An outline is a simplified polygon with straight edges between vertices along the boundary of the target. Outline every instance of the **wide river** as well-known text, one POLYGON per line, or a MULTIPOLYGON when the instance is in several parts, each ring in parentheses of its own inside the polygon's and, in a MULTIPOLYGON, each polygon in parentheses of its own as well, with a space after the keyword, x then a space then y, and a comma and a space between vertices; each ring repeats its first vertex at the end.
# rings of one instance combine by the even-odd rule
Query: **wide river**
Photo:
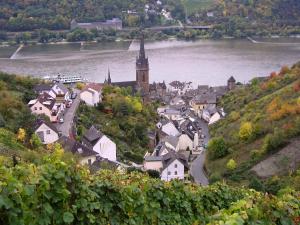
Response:
MULTIPOLYGON (((228 78, 232 75, 239 81, 243 83, 248 81, 255 76, 265 76, 285 65, 291 65, 300 60, 300 39, 279 39, 277 40, 262 40, 258 42, 252 42, 248 40, 221 40, 217 41, 209 40, 202 40, 191 42, 173 40, 165 41, 147 42, 145 46, 150 65, 150 81, 164 81, 169 82, 173 80, 187 81, 191 81, 195 84, 224 85, 228 78)), ((26 46, 15 55, 14 59, 10 59, 10 57, 18 47, 0 47, 0 70, 11 73, 36 76, 55 75, 59 73, 69 75, 80 75, 85 77, 94 82, 103 82, 107 73, 108 68, 110 68, 112 81, 135 80, 135 59, 138 53, 139 43, 135 41, 133 42, 94 43, 81 45, 79 44, 61 44, 26 46)))

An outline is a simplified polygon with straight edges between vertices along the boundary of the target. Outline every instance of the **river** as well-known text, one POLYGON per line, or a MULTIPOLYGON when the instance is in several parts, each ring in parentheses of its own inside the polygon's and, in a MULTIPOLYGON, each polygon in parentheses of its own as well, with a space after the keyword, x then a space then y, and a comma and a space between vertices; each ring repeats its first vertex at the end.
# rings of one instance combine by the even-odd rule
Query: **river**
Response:
MULTIPOLYGON (((191 81, 195 84, 224 85, 228 78, 232 75, 239 81, 243 83, 248 81, 255 76, 265 76, 285 65, 291 65, 300 60, 300 39, 275 40, 260 40, 253 42, 246 40, 234 40, 202 40, 191 42, 174 40, 146 42, 145 46, 150 65, 150 81, 164 81, 169 82, 173 80, 187 81, 191 81)), ((55 44, 28 46, 23 47, 18 53, 14 55, 14 59, 10 59, 10 57, 18 47, 0 47, 0 70, 11 73, 26 75, 40 76, 59 74, 80 75, 85 77, 94 82, 103 82, 107 73, 108 68, 110 68, 112 81, 135 80, 135 59, 138 53, 139 43, 135 42, 92 43, 88 44, 73 43, 69 44, 55 44)))

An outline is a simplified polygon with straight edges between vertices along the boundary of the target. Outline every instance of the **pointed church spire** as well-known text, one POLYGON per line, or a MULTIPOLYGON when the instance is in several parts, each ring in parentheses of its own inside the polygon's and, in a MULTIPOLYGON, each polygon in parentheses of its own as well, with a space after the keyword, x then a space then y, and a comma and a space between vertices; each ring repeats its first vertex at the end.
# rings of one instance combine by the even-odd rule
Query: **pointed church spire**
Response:
POLYGON ((108 67, 108 82, 107 80, 108 84, 111 84, 111 78, 110 73, 110 69, 108 67))
POLYGON ((140 44, 139 59, 141 59, 142 60, 146 58, 145 55, 144 40, 144 35, 142 32, 140 40, 140 44))

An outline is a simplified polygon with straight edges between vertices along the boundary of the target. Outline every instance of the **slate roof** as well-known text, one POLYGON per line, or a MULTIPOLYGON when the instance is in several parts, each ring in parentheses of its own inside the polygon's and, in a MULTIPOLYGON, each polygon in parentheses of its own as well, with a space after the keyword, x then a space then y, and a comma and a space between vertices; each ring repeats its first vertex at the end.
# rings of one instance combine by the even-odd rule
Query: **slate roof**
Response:
POLYGON ((186 169, 188 169, 189 168, 187 160, 185 156, 184 155, 174 151, 170 151, 170 152, 165 155, 164 155, 162 160, 163 166, 162 170, 163 170, 168 167, 171 163, 177 159, 179 161, 183 164, 186 169))
POLYGON ((103 158, 99 156, 97 156, 96 161, 93 162, 92 165, 89 166, 89 168, 91 172, 91 173, 95 173, 100 170, 103 169, 117 169, 117 168, 119 164, 115 162, 109 160, 105 158, 103 158), (106 167, 108 166, 109 168, 106 167))
POLYGON ((149 162, 152 161, 162 161, 163 157, 164 156, 154 156, 150 155, 152 156, 146 156, 144 160, 149 162))
POLYGON ((53 84, 37 84, 39 85, 35 85, 33 88, 33 89, 36 93, 40 93, 44 91, 50 91, 52 88, 53 84))
POLYGON ((168 136, 162 139, 164 140, 161 140, 170 144, 171 144, 175 149, 178 144, 179 140, 179 139, 178 137, 169 135, 170 136, 168 136))
POLYGON ((43 124, 44 124, 54 131, 54 132, 59 133, 58 129, 51 123, 42 119, 37 119, 33 125, 33 129, 36 130, 43 124))
POLYGON ((46 93, 42 93, 44 94, 40 94, 38 97, 38 101, 46 107, 51 110, 52 110, 52 109, 55 104, 55 99, 53 97, 46 93))
POLYGON ((83 157, 94 156, 98 155, 99 154, 88 147, 76 141, 64 136, 62 136, 58 141, 58 143, 60 143, 64 150, 67 151, 71 152, 74 154, 78 154, 83 157))
POLYGON ((89 130, 87 130, 85 134, 83 136, 83 140, 82 140, 85 145, 90 146, 95 144, 98 140, 104 136, 104 134, 99 131, 93 126, 91 126, 89 130))
POLYGON ((193 101, 197 104, 216 104, 217 100, 216 98, 216 94, 214 93, 205 93, 207 94, 197 95, 193 98, 193 101))

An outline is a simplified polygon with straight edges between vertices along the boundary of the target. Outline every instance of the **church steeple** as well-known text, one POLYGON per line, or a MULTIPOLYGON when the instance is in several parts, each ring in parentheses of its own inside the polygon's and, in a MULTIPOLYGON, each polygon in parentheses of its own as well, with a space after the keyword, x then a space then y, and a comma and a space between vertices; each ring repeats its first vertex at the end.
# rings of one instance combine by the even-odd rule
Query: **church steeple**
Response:
POLYGON ((149 65, 148 58, 146 58, 145 50, 144 45, 144 36, 145 35, 141 34, 140 41, 140 47, 139 54, 136 60, 136 82, 139 89, 145 94, 149 93, 149 65))
POLYGON ((141 35, 140 44, 139 59, 141 60, 146 59, 145 55, 144 40, 144 34, 141 35))
POLYGON ((108 67, 108 81, 107 79, 108 84, 111 84, 111 78, 110 73, 110 69, 108 67))

